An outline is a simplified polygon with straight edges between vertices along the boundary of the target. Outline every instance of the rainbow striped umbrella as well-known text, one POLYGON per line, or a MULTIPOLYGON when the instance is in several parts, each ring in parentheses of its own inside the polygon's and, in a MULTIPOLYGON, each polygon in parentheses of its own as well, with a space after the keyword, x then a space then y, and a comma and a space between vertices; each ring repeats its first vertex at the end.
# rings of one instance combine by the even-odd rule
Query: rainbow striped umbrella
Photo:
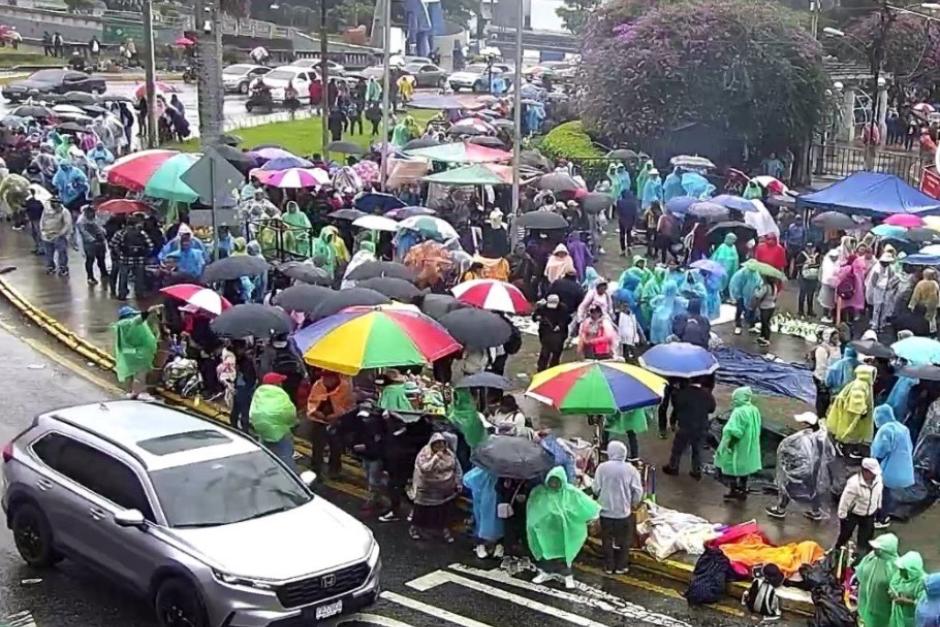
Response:
POLYGON ((413 308, 401 306, 377 306, 373 307, 351 307, 321 320, 295 334, 294 339, 306 362, 312 365, 353 376, 363 369, 423 365, 437 360, 460 350, 461 346, 441 325, 413 308))
POLYGON ((622 411, 658 404, 661 400, 666 383, 665 379, 642 368, 617 361, 583 361, 563 364, 534 375, 526 395, 555 408, 563 414, 607 415, 622 411))

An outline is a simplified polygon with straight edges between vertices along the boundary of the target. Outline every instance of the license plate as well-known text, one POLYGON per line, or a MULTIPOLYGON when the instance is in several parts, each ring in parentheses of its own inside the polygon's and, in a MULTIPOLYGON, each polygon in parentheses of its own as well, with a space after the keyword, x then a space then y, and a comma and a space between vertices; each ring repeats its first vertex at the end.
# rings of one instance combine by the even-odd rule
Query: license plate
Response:
POLYGON ((326 619, 337 615, 342 612, 343 604, 343 600, 338 600, 329 604, 317 607, 315 611, 315 618, 317 621, 326 619))

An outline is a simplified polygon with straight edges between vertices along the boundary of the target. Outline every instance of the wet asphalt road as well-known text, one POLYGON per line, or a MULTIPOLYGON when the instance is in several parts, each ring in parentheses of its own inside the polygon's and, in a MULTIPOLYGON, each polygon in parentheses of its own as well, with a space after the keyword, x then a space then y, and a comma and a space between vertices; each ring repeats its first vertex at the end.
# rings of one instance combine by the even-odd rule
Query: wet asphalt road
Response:
MULTIPOLYGON (((461 538, 452 546, 433 541, 415 543, 407 538, 405 523, 382 524, 370 522, 383 550, 383 588, 387 596, 366 612, 383 618, 343 619, 340 624, 402 627, 453 624, 469 627, 494 627, 513 624, 553 626, 567 624, 590 625, 657 625, 723 627, 752 624, 736 607, 690 611, 676 589, 663 582, 627 578, 621 581, 599 576, 595 559, 587 558, 575 575, 587 588, 567 593, 554 584, 551 590, 530 585, 531 573, 524 573, 507 583, 495 560, 481 561, 471 554, 469 538, 461 538), (607 605, 600 609, 596 599, 605 596, 607 605)), ((25 566, 16 553, 9 530, 0 525, 0 623, 18 616, 17 627, 118 627, 157 627, 146 603, 127 595, 123 590, 69 560, 48 571, 37 572, 25 566)), ((114 393, 73 372, 82 365, 64 366, 49 348, 37 353, 35 341, 15 317, 3 311, 0 322, 16 326, 15 335, 0 327, 0 380, 4 381, 3 410, 0 414, 0 442, 6 442, 27 425, 34 414, 67 405, 110 398, 114 393)), ((356 489, 340 484, 340 491, 324 488, 324 496, 356 515, 362 502, 350 493, 356 489)), ((323 541, 312 535, 297 542, 323 541)))

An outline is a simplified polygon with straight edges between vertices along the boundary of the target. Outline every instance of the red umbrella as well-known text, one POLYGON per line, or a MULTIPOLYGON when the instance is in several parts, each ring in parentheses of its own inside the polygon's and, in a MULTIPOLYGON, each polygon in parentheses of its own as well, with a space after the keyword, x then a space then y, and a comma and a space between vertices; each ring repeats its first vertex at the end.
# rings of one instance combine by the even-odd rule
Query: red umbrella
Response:
POLYGON ((174 45, 182 47, 187 47, 195 45, 196 42, 184 36, 181 36, 175 40, 174 45))
POLYGON ((96 207, 98 211, 115 215, 136 213, 141 212, 148 213, 151 209, 150 205, 140 200, 118 199, 105 201, 96 207))
POLYGON ((107 180, 109 184, 129 189, 135 191, 142 191, 156 170, 179 152, 170 150, 153 149, 136 152, 119 159, 106 169, 107 180))
POLYGON ((451 290, 457 300, 463 303, 484 309, 518 315, 523 315, 531 312, 531 306, 521 291, 513 285, 502 281, 487 279, 478 279, 464 282, 457 285, 451 290))
POLYGON ((231 307, 231 304, 223 297, 216 292, 208 288, 193 284, 182 283, 161 289, 160 292, 168 296, 184 301, 193 307, 214 315, 218 315, 223 311, 231 307))
MULTIPOLYGON (((160 81, 155 81, 156 92, 166 94, 179 92, 178 88, 168 83, 160 81)), ((138 100, 146 95, 146 84, 142 84, 135 90, 135 96, 138 100)))

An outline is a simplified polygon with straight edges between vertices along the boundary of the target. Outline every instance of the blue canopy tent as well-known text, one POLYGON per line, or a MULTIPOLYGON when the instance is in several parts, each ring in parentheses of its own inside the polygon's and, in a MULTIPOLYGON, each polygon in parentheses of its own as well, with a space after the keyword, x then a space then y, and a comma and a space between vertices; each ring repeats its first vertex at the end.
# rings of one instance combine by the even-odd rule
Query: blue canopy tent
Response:
POLYGON ((797 208, 825 211, 837 211, 850 214, 878 217, 884 217, 895 214, 940 215, 940 201, 924 194, 898 177, 890 174, 871 172, 858 172, 820 191, 799 196, 796 201, 797 208))

